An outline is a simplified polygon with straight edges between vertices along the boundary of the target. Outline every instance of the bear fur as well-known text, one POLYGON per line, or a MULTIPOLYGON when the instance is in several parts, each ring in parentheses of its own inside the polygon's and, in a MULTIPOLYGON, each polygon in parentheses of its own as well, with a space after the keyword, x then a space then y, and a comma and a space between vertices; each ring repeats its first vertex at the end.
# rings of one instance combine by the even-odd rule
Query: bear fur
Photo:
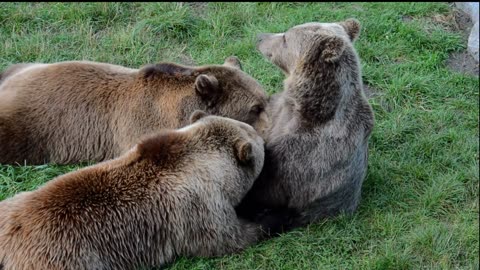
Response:
POLYGON ((238 209, 241 215, 251 218, 261 218, 266 209, 271 213, 287 213, 290 217, 289 224, 285 224, 286 229, 305 225, 327 217, 335 216, 341 213, 353 213, 359 204, 362 184, 367 173, 368 141, 374 125, 373 111, 364 94, 359 59, 353 45, 360 32, 360 24, 355 18, 336 23, 308 23, 296 26, 282 34, 259 34, 257 46, 261 53, 285 73, 284 91, 272 97, 268 108, 272 123, 266 134, 266 153, 264 170, 238 209))
POLYGON ((109 64, 83 61, 62 62, 51 64, 21 64, 13 65, 2 74, 0 84, 0 164, 36 164, 51 163, 66 164, 87 161, 101 161, 114 158, 132 147, 141 136, 156 132, 163 128, 178 128, 188 124, 188 118, 192 112, 198 109, 211 114, 232 118, 252 125, 257 131, 262 132, 269 121, 264 109, 267 103, 266 93, 258 82, 240 69, 241 65, 237 57, 228 57, 223 65, 209 65, 197 67, 184 66, 172 63, 162 63, 146 66, 138 70, 109 64))
POLYGON ((238 219, 234 210, 260 173, 264 162, 263 140, 252 127, 242 122, 217 116, 205 116, 204 112, 195 111, 191 116, 193 124, 177 130, 165 130, 145 139, 117 159, 107 161, 57 177, 36 190, 22 193, 0 202, 0 263, 5 270, 16 269, 141 269, 161 266, 179 256, 220 256, 240 251, 259 240, 263 235, 261 226, 238 219))

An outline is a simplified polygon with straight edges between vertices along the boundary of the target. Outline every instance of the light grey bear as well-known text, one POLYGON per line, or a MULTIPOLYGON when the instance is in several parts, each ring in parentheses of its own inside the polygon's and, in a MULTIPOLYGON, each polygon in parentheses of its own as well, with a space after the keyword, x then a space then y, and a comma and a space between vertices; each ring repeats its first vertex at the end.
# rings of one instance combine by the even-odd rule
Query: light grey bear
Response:
POLYGON ((262 174, 237 210, 240 215, 252 218, 262 218, 262 211, 268 208, 271 214, 278 210, 288 214, 285 228, 302 226, 326 217, 338 215, 342 212, 351 213, 357 209, 361 195, 361 187, 367 172, 368 148, 368 141, 374 125, 374 115, 364 93, 358 56, 353 46, 360 33, 360 24, 355 18, 336 23, 308 23, 296 26, 284 33, 259 35, 257 46, 261 53, 271 62, 280 68, 286 76, 284 83, 284 91, 272 97, 267 109, 271 117, 272 122, 266 136, 265 166, 262 174))

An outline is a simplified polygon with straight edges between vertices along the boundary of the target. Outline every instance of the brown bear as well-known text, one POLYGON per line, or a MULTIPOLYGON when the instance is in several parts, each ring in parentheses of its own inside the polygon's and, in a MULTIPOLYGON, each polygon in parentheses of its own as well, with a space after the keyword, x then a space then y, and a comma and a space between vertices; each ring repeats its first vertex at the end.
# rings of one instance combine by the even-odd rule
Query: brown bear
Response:
POLYGON ((116 157, 133 146, 142 135, 153 133, 163 128, 178 128, 188 124, 188 117, 194 110, 199 109, 211 114, 232 118, 252 125, 258 132, 262 132, 268 121, 268 117, 264 110, 267 102, 266 93, 258 82, 240 69, 240 61, 235 57, 228 57, 223 65, 208 65, 197 67, 184 66, 171 63, 163 63, 146 66, 138 70, 109 64, 83 61, 63 62, 51 64, 15 64, 2 74, 0 84, 0 164, 33 164, 52 163, 65 164, 86 161, 102 161, 116 157))
POLYGON ((251 218, 262 218, 262 213, 287 213, 290 217, 289 224, 285 224, 286 229, 305 225, 323 218, 344 213, 351 213, 355 211, 360 199, 362 184, 367 173, 368 141, 375 122, 373 112, 364 94, 359 59, 353 44, 360 32, 360 24, 355 18, 336 23, 308 23, 296 26, 282 34, 259 34, 257 46, 261 53, 285 73, 284 91, 271 98, 268 109, 271 113, 272 124, 266 134, 266 153, 264 170, 238 209, 240 215, 251 218))
POLYGON ((119 157, 57 177, 36 190, 19 194, 0 203, 0 264, 6 269, 140 269, 161 266, 179 256, 220 256, 240 251, 257 241, 263 234, 261 226, 238 219, 234 210, 260 173, 264 162, 263 140, 251 126, 233 119, 216 116, 205 116, 205 113, 196 111, 191 116, 193 124, 177 130, 162 131, 144 140, 119 157))

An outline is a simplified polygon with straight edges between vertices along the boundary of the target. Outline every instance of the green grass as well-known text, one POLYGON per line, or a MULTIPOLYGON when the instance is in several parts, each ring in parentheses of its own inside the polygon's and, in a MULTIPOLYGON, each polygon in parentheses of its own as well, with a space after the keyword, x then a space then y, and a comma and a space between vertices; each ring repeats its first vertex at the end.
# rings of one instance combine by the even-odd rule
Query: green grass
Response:
MULTIPOLYGON (((297 24, 312 21, 330 22, 355 17, 363 24, 361 35, 355 46, 362 60, 364 82, 377 90, 370 100, 375 112, 376 124, 370 143, 369 172, 363 188, 361 205, 354 217, 340 217, 299 229, 254 246, 239 254, 214 259, 182 258, 169 265, 171 269, 479 269, 479 78, 450 71, 444 64, 449 54, 464 50, 466 46, 459 33, 450 31, 443 25, 434 23, 433 16, 452 12, 446 3, 214 3, 190 5, 170 3, 1 3, 0 8, 0 69, 17 62, 50 62, 87 59, 135 67, 160 61, 193 62, 197 64, 222 63, 227 56, 236 55, 242 60, 244 70, 258 79, 270 94, 281 90, 283 77, 280 71, 262 58, 255 49, 254 38, 257 33, 283 31, 297 24)), ((31 167, 0 166, 0 200, 24 190, 31 190, 54 177, 82 166, 44 166, 31 167)))

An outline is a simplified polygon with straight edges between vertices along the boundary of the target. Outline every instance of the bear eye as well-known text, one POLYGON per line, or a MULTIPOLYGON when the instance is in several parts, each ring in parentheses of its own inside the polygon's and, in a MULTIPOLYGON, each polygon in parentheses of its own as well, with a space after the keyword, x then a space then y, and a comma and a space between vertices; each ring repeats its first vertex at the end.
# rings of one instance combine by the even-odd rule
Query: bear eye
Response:
POLYGON ((283 46, 286 47, 287 47, 286 38, 285 34, 283 34, 282 38, 283 36, 283 46))
POLYGON ((251 109, 251 113, 256 114, 260 114, 264 109, 262 105, 254 105, 251 109))

